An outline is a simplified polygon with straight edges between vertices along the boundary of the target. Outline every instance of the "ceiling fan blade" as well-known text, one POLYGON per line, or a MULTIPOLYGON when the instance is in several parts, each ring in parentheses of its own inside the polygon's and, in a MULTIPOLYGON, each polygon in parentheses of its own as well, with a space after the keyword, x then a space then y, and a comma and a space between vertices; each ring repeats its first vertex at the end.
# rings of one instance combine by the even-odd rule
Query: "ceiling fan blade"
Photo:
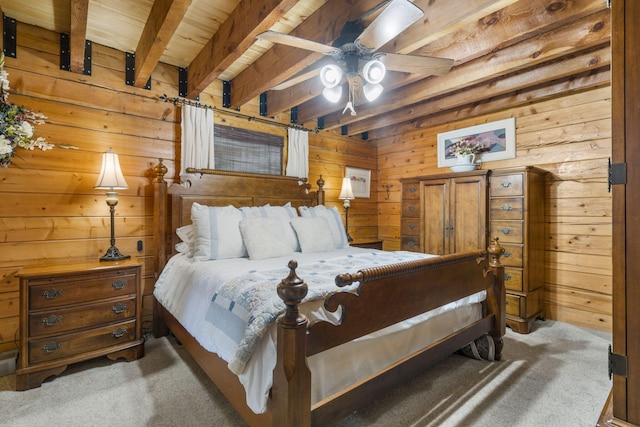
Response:
POLYGON ((443 75, 449 72, 454 63, 453 59, 401 54, 385 53, 376 57, 386 66, 387 70, 414 73, 418 73, 426 75, 443 75))
POLYGON ((374 51, 381 47, 394 38, 424 15, 423 11, 411 2, 407 0, 392 0, 390 4, 384 9, 362 33, 357 39, 356 42, 372 51, 374 51))
POLYGON ((291 46, 329 55, 338 55, 341 53, 338 48, 309 40, 274 31, 266 31, 256 36, 257 38, 275 43, 291 46))

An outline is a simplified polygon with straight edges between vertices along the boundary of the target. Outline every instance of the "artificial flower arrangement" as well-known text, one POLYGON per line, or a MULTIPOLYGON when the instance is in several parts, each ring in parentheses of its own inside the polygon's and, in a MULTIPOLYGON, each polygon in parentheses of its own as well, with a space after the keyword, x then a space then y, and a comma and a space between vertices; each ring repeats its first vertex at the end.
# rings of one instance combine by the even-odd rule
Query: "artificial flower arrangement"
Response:
POLYGON ((15 149, 18 147, 23 149, 32 150, 36 148, 43 150, 51 149, 55 146, 46 142, 44 138, 40 137, 34 138, 35 127, 33 126, 43 124, 46 117, 40 113, 36 113, 25 107, 17 105, 8 101, 9 89, 8 73, 4 70, 4 54, 0 54, 0 167, 9 167, 11 160, 15 155, 15 149))
POLYGON ((487 141, 479 139, 477 136, 466 136, 454 142, 447 147, 447 156, 463 156, 471 154, 475 155, 481 153, 489 151, 491 148, 490 144, 487 141))

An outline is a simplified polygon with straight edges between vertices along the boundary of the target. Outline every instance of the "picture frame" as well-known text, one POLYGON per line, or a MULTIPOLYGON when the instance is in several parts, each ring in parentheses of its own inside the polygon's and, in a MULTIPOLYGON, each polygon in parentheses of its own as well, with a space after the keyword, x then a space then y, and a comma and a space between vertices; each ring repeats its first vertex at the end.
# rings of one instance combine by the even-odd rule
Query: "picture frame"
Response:
POLYGON ((349 177, 351 181, 352 189, 353 193, 356 198, 369 198, 370 196, 371 174, 371 170, 357 168, 351 167, 345 167, 345 176, 349 177))
POLYGON ((481 161, 482 163, 491 161, 516 158, 515 141, 515 118, 506 119, 459 129, 452 131, 440 133, 437 136, 438 167, 449 167, 456 164, 456 157, 447 153, 447 148, 452 144, 465 138, 471 138, 479 140, 488 141, 491 146, 490 151, 484 152, 478 155, 476 162, 481 161))

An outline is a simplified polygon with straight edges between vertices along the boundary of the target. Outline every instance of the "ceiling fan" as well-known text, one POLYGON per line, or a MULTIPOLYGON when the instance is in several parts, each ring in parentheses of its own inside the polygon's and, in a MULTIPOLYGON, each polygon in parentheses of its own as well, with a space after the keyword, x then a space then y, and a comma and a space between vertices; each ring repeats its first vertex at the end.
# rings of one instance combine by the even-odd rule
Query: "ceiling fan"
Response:
POLYGON ((351 115, 356 116, 354 105, 360 87, 366 99, 373 102, 383 91, 381 83, 387 70, 434 75, 445 75, 455 62, 451 59, 392 53, 378 52, 380 48, 401 33, 424 15, 423 11, 409 0, 386 0, 356 20, 346 22, 339 36, 331 46, 294 36, 273 31, 267 31, 256 36, 260 39, 321 53, 333 57, 336 62, 323 66, 320 72, 320 78, 324 86, 323 95, 330 101, 336 103, 341 99, 343 75, 347 78, 349 98, 343 113, 350 111, 351 115), (365 27, 365 19, 378 13, 369 25, 365 27))

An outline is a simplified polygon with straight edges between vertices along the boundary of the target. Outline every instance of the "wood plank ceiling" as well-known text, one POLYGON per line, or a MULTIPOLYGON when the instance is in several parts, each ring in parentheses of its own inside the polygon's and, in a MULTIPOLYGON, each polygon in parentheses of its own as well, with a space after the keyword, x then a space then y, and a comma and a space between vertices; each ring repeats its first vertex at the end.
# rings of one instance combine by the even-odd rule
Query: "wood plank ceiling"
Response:
POLYGON ((463 116, 482 114, 565 92, 609 84, 610 34, 609 13, 606 0, 415 0, 415 4, 424 10, 425 16, 383 47, 379 51, 449 58, 454 59, 454 68, 444 76, 388 72, 384 82, 385 92, 375 102, 357 105, 357 115, 343 114, 344 103, 331 104, 321 96, 322 86, 317 75, 320 65, 331 59, 318 53, 256 39, 257 34, 270 29, 330 45, 338 36, 345 22, 361 16, 383 0, 91 0, 0 0, 0 7, 5 15, 18 21, 70 35, 71 71, 81 72, 85 40, 135 54, 135 86, 143 87, 159 61, 188 69, 188 98, 194 98, 217 79, 231 82, 231 108, 237 109, 266 91, 267 95, 267 116, 274 116, 298 106, 298 123, 311 122, 322 116, 325 130, 346 126, 349 136, 367 132, 369 139, 388 136, 427 124, 444 123, 463 116), (296 84, 281 85, 295 77, 296 84))

